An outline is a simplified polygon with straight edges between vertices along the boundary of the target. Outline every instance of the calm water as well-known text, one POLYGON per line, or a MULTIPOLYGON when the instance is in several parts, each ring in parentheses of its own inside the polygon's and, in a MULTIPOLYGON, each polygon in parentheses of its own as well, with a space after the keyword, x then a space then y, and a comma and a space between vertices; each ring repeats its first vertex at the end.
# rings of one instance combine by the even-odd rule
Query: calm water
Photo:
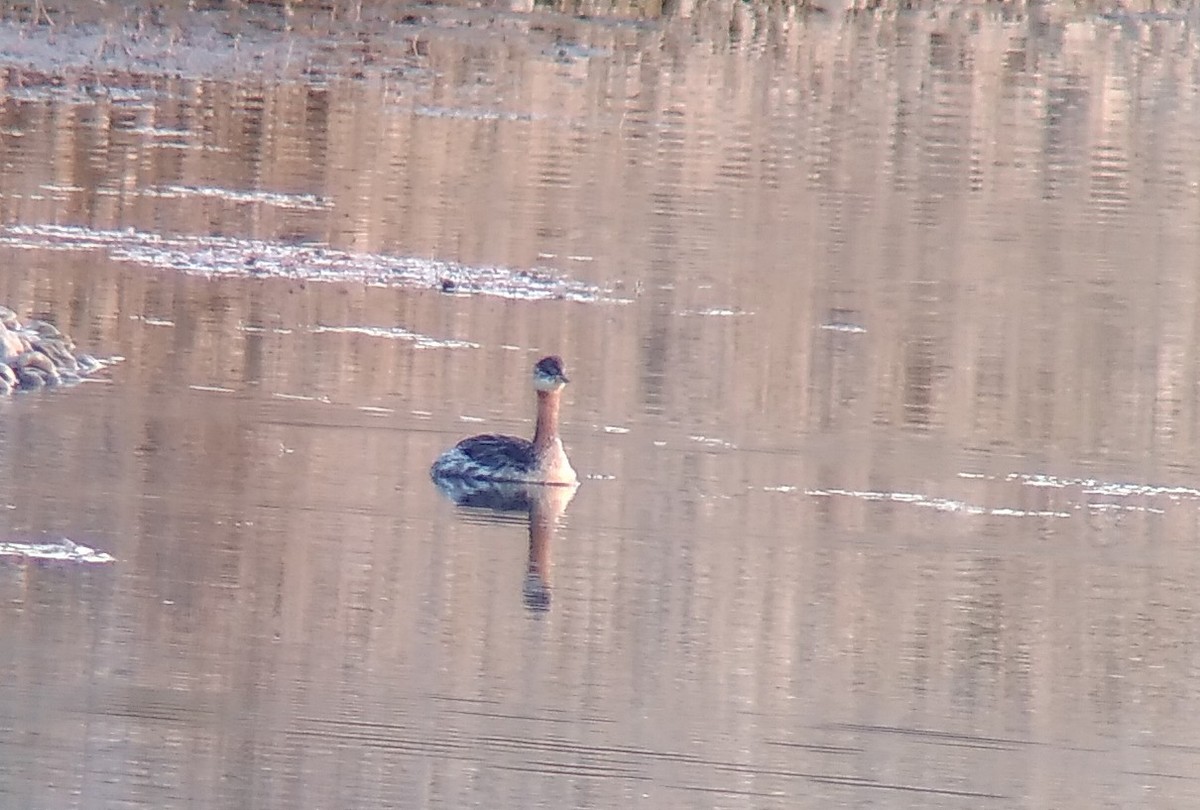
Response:
POLYGON ((88 351, 127 358, 93 383, 0 401, 0 541, 29 544, 64 537, 114 555, 109 565, 0 557, 0 806, 8 808, 761 807, 1188 807, 1200 803, 1200 467, 1200 49, 1196 15, 941 5, 936 12, 782 14, 702 5, 579 19, 542 12, 421 7, 394 18, 341 3, 312 15, 253 5, 228 15, 53 7, 54 27, 14 19, 0 30, 0 302, 57 320, 88 351), (455 508, 427 479, 429 461, 464 434, 532 431, 531 363, 549 351, 566 358, 565 444, 584 481, 576 494, 506 513, 455 508))

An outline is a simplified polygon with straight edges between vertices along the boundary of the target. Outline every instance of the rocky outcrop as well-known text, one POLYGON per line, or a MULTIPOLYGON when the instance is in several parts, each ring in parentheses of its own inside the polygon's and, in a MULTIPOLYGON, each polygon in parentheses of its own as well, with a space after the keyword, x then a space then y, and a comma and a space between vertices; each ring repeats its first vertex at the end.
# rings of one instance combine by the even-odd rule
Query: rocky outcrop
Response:
POLYGON ((88 354, 76 352, 76 345, 70 337, 46 321, 31 320, 24 324, 19 321, 15 312, 7 307, 0 306, 0 394, 7 394, 15 390, 31 390, 44 387, 76 383, 89 374, 103 367, 105 363, 88 354))

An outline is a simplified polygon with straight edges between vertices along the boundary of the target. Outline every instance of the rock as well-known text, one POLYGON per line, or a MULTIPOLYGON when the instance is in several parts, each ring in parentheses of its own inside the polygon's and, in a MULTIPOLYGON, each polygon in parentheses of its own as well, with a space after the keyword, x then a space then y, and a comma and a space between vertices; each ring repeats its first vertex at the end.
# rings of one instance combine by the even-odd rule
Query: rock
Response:
POLYGON ((43 372, 36 368, 28 367, 24 367, 16 370, 19 383, 19 387, 23 390, 35 390, 45 386, 46 380, 43 372))
POLYGON ((8 328, 6 324, 0 322, 0 362, 10 362, 27 349, 19 334, 8 328))
POLYGON ((38 369, 48 375, 57 373, 57 369, 53 360, 45 354, 39 351, 34 350, 30 350, 19 355, 13 364, 15 368, 19 369, 30 368, 38 369))
POLYGON ((58 370, 78 371, 79 363, 60 339, 44 340, 33 348, 37 351, 47 356, 58 370))
POLYGON ((40 320, 34 320, 29 322, 27 327, 38 335, 43 338, 59 338, 63 335, 54 325, 48 322, 40 320))
POLYGON ((32 390, 46 386, 78 383, 85 376, 103 367, 104 363, 87 354, 75 354, 75 343, 52 323, 35 319, 22 326, 13 310, 0 304, 0 395, 9 394, 13 389, 32 390))

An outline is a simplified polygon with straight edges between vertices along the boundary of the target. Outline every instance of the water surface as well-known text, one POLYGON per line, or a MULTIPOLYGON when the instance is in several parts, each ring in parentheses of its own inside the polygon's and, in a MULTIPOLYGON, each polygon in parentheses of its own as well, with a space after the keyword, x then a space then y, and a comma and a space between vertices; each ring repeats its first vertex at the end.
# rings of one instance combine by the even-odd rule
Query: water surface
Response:
POLYGON ((370 4, 357 19, 336 5, 286 18, 273 7, 158 17, 85 20, 85 10, 54 7, 55 27, 12 19, 0 38, 6 77, 0 108, 0 302, 57 320, 87 350, 126 357, 93 383, 0 401, 2 541, 30 545, 63 537, 113 555, 108 565, 1 556, 0 805, 19 807, 1181 807, 1198 800, 1198 543, 1197 253, 1200 248, 1200 75, 1194 14, 943 6, 903 13, 694 8, 579 18, 543 12, 423 7, 388 21, 370 4), (584 482, 570 502, 511 512, 456 508, 427 479, 435 455, 468 433, 532 431, 531 364, 550 351, 567 359, 564 441, 584 482))

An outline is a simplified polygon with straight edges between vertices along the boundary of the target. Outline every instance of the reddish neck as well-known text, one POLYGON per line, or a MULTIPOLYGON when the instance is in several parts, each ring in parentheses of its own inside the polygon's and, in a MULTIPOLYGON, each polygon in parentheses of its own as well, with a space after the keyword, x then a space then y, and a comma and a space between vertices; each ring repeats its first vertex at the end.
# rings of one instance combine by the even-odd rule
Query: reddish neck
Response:
POLYGON ((543 449, 554 443, 558 436, 558 423, 560 396, 560 391, 538 391, 538 405, 536 427, 533 442, 536 449, 543 449))

